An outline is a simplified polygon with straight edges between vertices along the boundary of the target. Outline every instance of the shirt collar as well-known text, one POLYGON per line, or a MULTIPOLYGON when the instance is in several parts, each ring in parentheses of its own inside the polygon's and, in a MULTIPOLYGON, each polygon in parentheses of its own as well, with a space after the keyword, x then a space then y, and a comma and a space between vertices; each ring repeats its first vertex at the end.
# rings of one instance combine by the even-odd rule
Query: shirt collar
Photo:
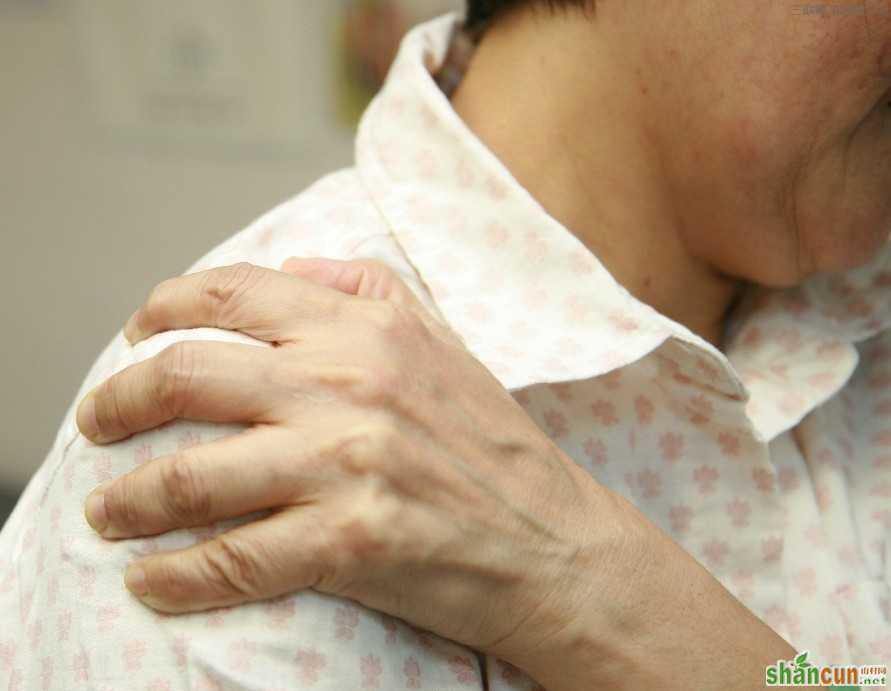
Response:
POLYGON ((706 341, 630 295, 572 233, 550 216, 460 119, 432 76, 443 66, 461 21, 457 14, 450 14, 419 26, 407 34, 385 84, 361 120, 356 147, 357 171, 395 238, 430 293, 443 319, 463 338, 468 348, 510 391, 538 383, 588 379, 632 363, 670 341, 674 351, 686 354, 676 375, 726 397, 748 401, 747 412, 758 436, 768 439, 785 430, 846 383, 857 362, 853 343, 889 327, 891 308, 888 295, 890 252, 869 267, 839 277, 821 278, 789 291, 756 291, 732 325, 727 357, 706 341), (794 379, 813 379, 813 386, 794 387, 794 379))

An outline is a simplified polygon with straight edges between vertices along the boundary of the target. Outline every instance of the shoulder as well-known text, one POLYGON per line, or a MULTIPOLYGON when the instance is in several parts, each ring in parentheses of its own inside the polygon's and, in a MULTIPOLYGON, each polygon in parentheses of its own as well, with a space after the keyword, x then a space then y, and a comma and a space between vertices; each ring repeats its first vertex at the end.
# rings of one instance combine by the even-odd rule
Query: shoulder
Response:
MULTIPOLYGON (((422 285, 392 235, 354 169, 348 168, 325 175, 303 191, 273 208, 193 262, 184 273, 193 273, 242 261, 277 270, 289 256, 322 256, 341 259, 365 257, 379 259, 392 267, 419 293, 422 285)), ((122 333, 123 321, 114 336, 94 361, 69 405, 47 458, 31 481, 27 499, 35 500, 64 477, 64 485, 71 486, 71 473, 81 474, 78 463, 69 459, 90 457, 104 467, 111 462, 111 471, 114 476, 132 468, 134 455, 142 458, 150 446, 155 457, 162 448, 165 454, 192 440, 198 424, 180 420, 165 429, 144 434, 133 440, 102 449, 84 443, 76 425, 76 408, 90 390, 126 367, 156 355, 169 345, 186 340, 212 340, 243 343, 265 348, 271 345, 241 333, 213 328, 177 330, 160 333, 135 345, 128 344, 122 333)), ((101 470, 94 473, 83 472, 83 491, 91 489, 107 472, 101 470)))
POLYGON ((305 256, 322 256, 343 255, 351 246, 371 237, 379 237, 388 233, 387 226, 353 168, 348 168, 326 175, 299 194, 271 209, 245 228, 211 250, 188 268, 184 273, 191 273, 240 261, 247 261, 259 265, 277 269, 285 258, 292 255, 305 256))
MULTIPOLYGON (((146 650, 158 650, 157 673, 180 669, 181 650, 194 644, 196 660, 214 659, 213 667, 247 636, 256 643, 255 652, 270 664, 292 665, 291 655, 282 656, 280 641, 283 635, 310 645, 318 638, 311 622, 338 618, 353 605, 312 592, 298 593, 274 603, 260 603, 219 614, 193 614, 191 639, 176 637, 174 649, 169 650, 174 634, 181 630, 178 620, 155 615, 131 599, 120 583, 126 565, 137 556, 155 551, 181 549, 258 516, 247 516, 198 530, 180 530, 150 539, 106 542, 92 532, 82 516, 85 498, 98 483, 124 474, 153 459, 240 433, 244 426, 180 420, 109 446, 95 446, 79 435, 75 422, 76 406, 90 389, 124 368, 155 355, 169 345, 182 340, 218 340, 272 347, 243 334, 220 329, 204 328, 163 332, 133 346, 118 332, 93 365, 71 405, 51 451, 26 492, 19 509, 0 537, 0 547, 9 557, 0 561, 0 618, 14 623, 12 636, 53 622, 59 612, 65 632, 43 641, 42 652, 51 656, 66 648, 70 629, 95 642, 85 664, 94 669, 101 668, 108 679, 132 678, 146 650), (296 603, 314 615, 304 620, 291 616, 296 603)), ((418 293, 424 288, 353 170, 345 170, 325 176, 302 193, 282 203, 193 263, 186 274, 244 261, 276 270, 288 256, 326 256, 339 259, 374 258, 389 264, 418 293)), ((357 607, 363 633, 356 643, 327 642, 323 649, 332 659, 354 658, 367 648, 392 656, 396 630, 382 629, 376 615, 357 607)), ((408 643, 400 647, 432 673, 442 655, 408 643)), ((35 683, 42 672, 37 661, 19 659, 23 678, 35 683)), ((358 658, 348 671, 340 665, 330 673, 357 682, 358 658)))
MULTIPOLYGON (((422 283, 407 260, 354 169, 348 168, 325 175, 301 192, 271 209, 193 262, 183 273, 190 274, 244 261, 276 271, 289 256, 320 256, 339 259, 372 258, 381 260, 396 270, 425 302, 430 302, 422 283)), ((77 404, 94 387, 115 373, 130 365, 153 356, 171 344, 184 340, 221 340, 263 346, 269 345, 236 332, 207 328, 164 332, 131 347, 123 336, 121 323, 118 331, 94 362, 66 414, 56 442, 64 448, 78 436, 74 418, 77 404)))

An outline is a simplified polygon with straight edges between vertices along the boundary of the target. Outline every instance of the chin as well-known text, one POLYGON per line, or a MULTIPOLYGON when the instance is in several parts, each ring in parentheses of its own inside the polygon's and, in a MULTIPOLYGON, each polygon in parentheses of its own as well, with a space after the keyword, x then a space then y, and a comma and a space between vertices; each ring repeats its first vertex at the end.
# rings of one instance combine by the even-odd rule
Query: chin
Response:
POLYGON ((715 265, 727 278, 772 289, 785 289, 797 287, 816 275, 840 273, 856 269, 871 263, 887 249, 891 251, 891 221, 871 224, 868 232, 852 227, 849 232, 826 238, 822 243, 806 245, 806 249, 800 254, 787 247, 787 252, 769 254, 765 253, 755 262, 747 261, 743 264, 715 265), (875 233, 876 227, 885 227, 885 232, 875 233))
POLYGON ((857 224, 829 237, 811 251, 816 269, 813 273, 837 273, 854 270, 870 263, 888 247, 891 240, 891 219, 873 220, 869 222, 862 219, 857 224), (877 232, 880 227, 885 230, 877 232))
POLYGON ((874 232, 872 237, 865 241, 852 243, 842 248, 836 253, 825 256, 825 268, 820 272, 835 273, 857 269, 872 262, 888 247, 891 240, 891 225, 887 225, 888 231, 877 236, 874 232))
POLYGON ((726 274, 730 279, 771 289, 784 289, 796 287, 802 283, 815 273, 814 271, 803 273, 792 267, 785 270, 778 269, 765 271, 765 267, 759 267, 754 271, 738 272, 726 274))

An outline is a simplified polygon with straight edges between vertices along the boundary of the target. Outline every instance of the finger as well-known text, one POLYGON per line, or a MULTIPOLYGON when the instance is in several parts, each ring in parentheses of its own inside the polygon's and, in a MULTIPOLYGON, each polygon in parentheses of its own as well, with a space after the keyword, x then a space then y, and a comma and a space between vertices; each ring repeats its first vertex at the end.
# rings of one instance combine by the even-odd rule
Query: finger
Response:
POLYGON ((292 257, 283 262, 282 271, 351 295, 373 299, 386 300, 413 310, 431 330, 441 336, 461 341, 458 335, 435 318, 393 269, 380 261, 372 259, 340 260, 314 257, 310 258, 292 257))
POLYGON ((263 427, 250 429, 236 435, 193 447, 172 455, 158 458, 123 476, 100 485, 86 500, 85 517, 93 529, 106 538, 123 538, 161 534, 174 529, 204 526, 216 521, 293 503, 313 490, 311 478, 300 479, 299 460, 304 454, 303 449, 295 447, 294 435, 274 428, 263 427))
POLYGON ((291 257, 282 264, 282 271, 355 296, 389 300, 409 306, 423 306, 392 268, 377 260, 371 259, 341 260, 317 257, 307 258, 291 257))
POLYGON ((145 604, 157 610, 170 613, 198 611, 270 598, 290 592, 311 587, 321 580, 327 568, 328 551, 316 507, 304 506, 285 510, 254 522, 243 525, 200 544, 182 550, 154 555, 129 565, 125 577, 126 587, 145 604))
POLYGON ((213 327, 240 331, 260 340, 271 341, 289 340, 299 334, 305 322, 330 317, 343 297, 338 292, 278 271, 242 262, 237 264, 184 275, 163 281, 154 288, 145 302, 128 320, 123 331, 129 342, 135 343, 159 332, 174 329, 213 327))
POLYGON ((250 345, 209 341, 182 341, 167 347, 156 356, 132 365, 117 373, 92 390, 79 405, 76 418, 81 433, 95 443, 106 443, 120 440, 177 418, 215 422, 260 422, 271 421, 270 413, 275 407, 277 388, 274 371, 279 359, 274 350, 250 345))

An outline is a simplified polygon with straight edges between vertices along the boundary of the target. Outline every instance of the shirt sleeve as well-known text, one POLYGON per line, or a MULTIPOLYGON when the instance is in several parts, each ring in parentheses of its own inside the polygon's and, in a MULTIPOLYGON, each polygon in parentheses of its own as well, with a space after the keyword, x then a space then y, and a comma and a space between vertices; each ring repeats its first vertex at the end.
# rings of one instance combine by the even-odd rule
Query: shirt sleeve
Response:
MULTIPOLYGON (((0 688, 16 691, 118 691, 280 691, 296 689, 471 689, 484 687, 479 661, 474 651, 349 600, 305 590, 269 601, 209 612, 170 616, 154 612, 133 598, 122 584, 125 565, 144 555, 187 547, 242 523, 262 517, 256 514, 198 529, 182 530, 147 539, 105 540, 95 534, 83 518, 84 500, 98 483, 122 475, 150 460, 242 431, 243 426, 177 420, 111 445, 95 446, 78 433, 75 421, 76 405, 91 388, 131 364, 150 358, 171 344, 183 340, 222 340, 260 347, 272 346, 240 333, 206 328, 165 332, 131 346, 119 332, 97 360, 69 408, 49 455, 30 483, 0 535, 0 688)), ((325 249, 293 242, 294 214, 279 210, 217 248, 190 269, 197 270, 244 260, 275 267, 290 254, 322 255, 325 249)), ((364 246, 354 227, 350 247, 364 246)), ((318 216, 319 203, 309 207, 318 216)))

